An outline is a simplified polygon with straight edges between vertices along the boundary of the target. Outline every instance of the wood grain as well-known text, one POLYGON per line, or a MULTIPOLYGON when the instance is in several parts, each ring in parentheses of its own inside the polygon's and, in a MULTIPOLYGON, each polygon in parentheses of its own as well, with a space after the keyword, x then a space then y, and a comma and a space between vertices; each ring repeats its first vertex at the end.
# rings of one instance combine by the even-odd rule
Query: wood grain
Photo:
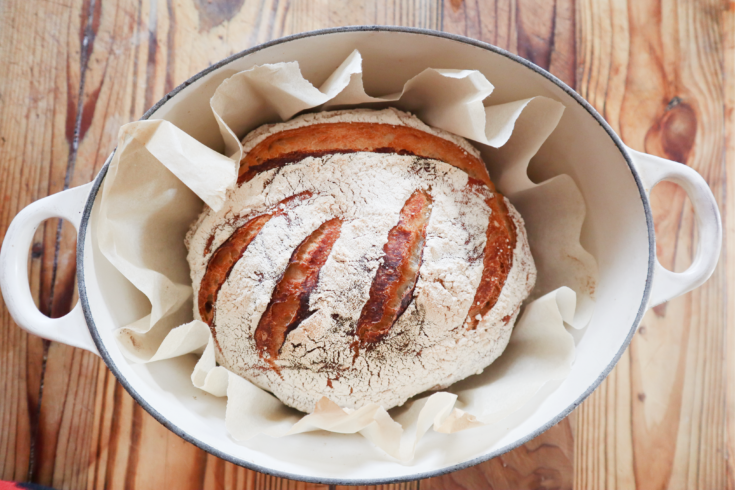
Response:
POLYGON ((552 489, 572 489, 574 457, 574 441, 569 417, 538 437, 524 445, 499 457, 473 467, 438 477, 420 481, 421 490, 468 490, 481 489, 504 490, 531 489, 547 488, 552 489))
MULTIPOLYGON (((735 4, 729 3, 721 12, 722 21, 720 31, 722 37, 723 63, 723 79, 725 127, 725 146, 724 153, 726 174, 722 191, 726 202, 720 207, 723 212, 725 235, 723 245, 722 264, 726 293, 724 300, 725 308, 724 318, 726 327, 725 358, 724 364, 726 384, 725 399, 725 427, 722 433, 726 441, 725 454, 730 455, 735 454, 735 387, 732 382, 735 377, 735 358, 732 354, 735 350, 735 317, 733 305, 735 305, 735 290, 732 286, 735 282, 735 267, 730 263, 735 255, 735 215, 727 198, 735 194, 735 179, 731 170, 735 164, 735 4)), ((729 490, 735 489, 735 468, 732 457, 728 457, 725 479, 729 490)))
MULTIPOLYGON (((119 126, 137 118, 168 91, 203 68, 235 52, 281 36, 326 27, 361 24, 405 25, 442 30, 479 39, 524 56, 574 87, 598 109, 629 146, 687 164, 706 176, 720 204, 727 233, 723 257, 714 277, 700 289, 649 312, 631 346, 603 385, 570 417, 528 444, 476 467, 421 482, 373 487, 383 489, 452 488, 735 488, 735 432, 735 317, 728 305, 735 305, 735 270, 727 260, 735 251, 735 217, 727 198, 735 191, 735 4, 720 0, 372 0, 86 0, 40 1, 6 0, 0 4, 0 151, 0 238, 17 212, 36 199, 92 180, 113 147, 119 126)), ((0 302, 0 479, 29 480, 69 489, 146 488, 328 489, 326 485, 312 485, 275 478, 234 466, 193 447, 162 427, 131 399, 99 359, 88 353, 27 335, 15 325, 0 302)), ((74 230, 68 224, 49 219, 36 234, 29 263, 32 293, 43 313, 59 317, 75 303, 74 230)), ((696 234, 691 208, 683 192, 674 184, 660 184, 653 196, 659 255, 665 266, 681 271, 691 261, 696 234)))
MULTIPOLYGON (((3 2, 0 33, 3 48, 0 53, 4 70, 0 92, 1 129, 0 138, 0 190, 2 197, 0 232, 3 236, 11 219, 22 207, 39 198, 64 189, 67 164, 74 158, 73 138, 74 120, 73 112, 78 100, 79 84, 79 49, 75 50, 77 17, 81 4, 49 4, 41 17, 36 6, 26 3, 11 4, 3 2)), ((0 309, 1 360, 0 381, 2 396, 0 403, 0 419, 3 425, 0 434, 0 478, 27 479, 34 457, 42 451, 34 437, 39 434, 41 398, 48 343, 18 330, 11 320, 3 303, 0 309)), ((56 243, 62 231, 53 219, 40 228, 33 245, 33 253, 30 261, 32 293, 44 313, 57 316, 67 308, 74 278, 67 275, 69 258, 65 250, 57 250, 56 243)), ((56 350, 67 355, 73 355, 73 349, 60 345, 56 350)), ((58 375, 68 378, 71 374, 67 371, 58 375)))
MULTIPOLYGON (((575 485, 581 488, 726 488, 726 457, 725 360, 729 358, 726 346, 727 320, 725 265, 724 258, 714 275, 703 287, 648 312, 630 347, 609 378, 578 410, 575 485)), ((577 89, 606 117, 630 147, 692 166, 706 178, 726 215, 725 112, 723 86, 722 24, 725 5, 720 2, 607 2, 583 1, 578 4, 583 72, 577 89)), ((692 261, 696 233, 691 206, 680 187, 664 182, 652 194, 659 261, 670 270, 684 270, 692 261)))

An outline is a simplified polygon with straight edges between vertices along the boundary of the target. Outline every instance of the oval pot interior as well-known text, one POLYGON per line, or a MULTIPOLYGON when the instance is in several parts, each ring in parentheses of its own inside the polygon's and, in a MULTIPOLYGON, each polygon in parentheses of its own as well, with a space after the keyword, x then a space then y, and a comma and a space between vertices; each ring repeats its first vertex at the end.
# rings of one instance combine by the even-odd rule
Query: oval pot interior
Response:
POLYGON ((596 257, 600 272, 595 312, 589 326, 576 334, 577 356, 569 377, 499 427, 479 428, 448 436, 430 431, 418 449, 414 464, 405 467, 386 456, 375 458, 377 451, 359 435, 336 436, 318 432, 273 439, 262 435, 242 444, 229 438, 224 423, 225 401, 193 388, 189 376, 197 359, 193 356, 143 365, 131 365, 116 346, 113 331, 147 314, 150 307, 145 296, 132 286, 99 252, 95 231, 98 191, 107 167, 97 177, 80 232, 84 239, 79 241, 79 290, 87 320, 103 359, 133 397, 161 423, 190 442, 226 460, 269 474, 303 480, 336 484, 373 484, 422 478, 452 471, 489 459, 528 441, 561 420, 600 384, 627 346, 645 309, 649 290, 653 256, 650 210, 637 175, 620 141, 598 114, 572 90, 530 63, 484 43, 436 32, 396 28, 344 28, 293 36, 246 51, 206 70, 169 94, 145 116, 169 120, 210 147, 222 149, 222 142, 208 100, 222 79, 258 64, 296 60, 309 81, 318 87, 353 49, 359 49, 364 59, 364 82, 368 93, 379 95, 399 91, 404 81, 428 67, 480 70, 495 85, 490 103, 494 104, 541 95, 561 101, 567 107, 559 125, 533 159, 528 173, 537 182, 562 173, 573 177, 586 200, 587 214, 581 237, 584 247, 596 257))

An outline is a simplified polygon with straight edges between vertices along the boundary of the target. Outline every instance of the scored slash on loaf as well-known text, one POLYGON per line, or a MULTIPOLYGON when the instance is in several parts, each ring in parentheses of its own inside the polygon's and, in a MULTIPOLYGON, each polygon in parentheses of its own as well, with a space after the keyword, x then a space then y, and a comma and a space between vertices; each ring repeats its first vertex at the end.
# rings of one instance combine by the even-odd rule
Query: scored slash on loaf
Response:
POLYGON ((374 401, 389 409, 424 391, 443 388, 482 370, 499 356, 506 346, 522 302, 533 287, 536 273, 521 217, 494 187, 476 149, 460 137, 427 126, 411 115, 392 109, 377 111, 362 109, 308 114, 280 124, 262 126, 246 136, 238 183, 219 212, 206 207, 187 235, 188 256, 195 293, 194 316, 211 326, 218 363, 274 394, 288 405, 309 413, 322 395, 349 409, 374 401))

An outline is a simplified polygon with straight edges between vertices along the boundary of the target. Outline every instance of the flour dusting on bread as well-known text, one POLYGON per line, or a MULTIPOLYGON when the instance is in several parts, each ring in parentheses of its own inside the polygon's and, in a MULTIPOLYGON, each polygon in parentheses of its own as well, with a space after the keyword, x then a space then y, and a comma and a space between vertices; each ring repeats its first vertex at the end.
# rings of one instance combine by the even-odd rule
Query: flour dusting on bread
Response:
MULTIPOLYGON (((472 181, 465 172, 445 162, 415 156, 390 153, 360 152, 314 156, 263 172, 229 192, 226 203, 218 213, 206 208, 186 237, 195 299, 212 257, 238 229, 257 216, 270 215, 227 273, 216 297, 213 328, 217 342, 217 362, 272 393, 288 405, 310 413, 316 402, 324 395, 345 408, 356 408, 373 401, 387 409, 397 406, 418 393, 444 387, 479 372, 496 359, 506 347, 521 304, 534 285, 536 273, 521 217, 508 201, 485 186, 472 181), (356 331, 378 272, 386 257, 385 248, 407 202, 417 190, 431 196, 421 243, 420 267, 407 300, 387 333, 368 345, 360 344, 356 331), (283 343, 266 353, 254 339, 264 313, 286 306, 274 303, 274 291, 283 289, 284 274, 294 262, 300 246, 331 220, 339 220, 338 237, 330 242, 310 287, 292 325, 288 325, 283 343), (487 228, 493 212, 487 203, 489 199, 500 199, 515 230, 511 265, 492 308, 479 318, 476 327, 468 329, 468 314, 482 277, 487 228), (287 200, 296 195, 302 196, 296 205, 287 200)), ((243 140, 247 152, 271 135, 305 125, 351 120, 413 127, 450 141, 477 157, 477 151, 463 139, 429 127, 414 117, 391 108, 383 111, 358 110, 311 114, 286 123, 260 127, 243 140)), ((201 319, 199 307, 195 305, 195 317, 201 319)))

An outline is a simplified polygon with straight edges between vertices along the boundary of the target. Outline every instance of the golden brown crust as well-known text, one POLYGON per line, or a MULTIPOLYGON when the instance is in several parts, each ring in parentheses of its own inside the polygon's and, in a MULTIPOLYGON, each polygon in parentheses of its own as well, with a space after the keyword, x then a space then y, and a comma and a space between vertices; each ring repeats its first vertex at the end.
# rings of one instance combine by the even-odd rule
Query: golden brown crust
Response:
POLYGON ((275 368, 273 364, 288 334, 310 315, 308 308, 310 295, 317 284, 319 272, 327 260, 334 244, 340 235, 342 220, 336 218, 324 223, 296 248, 281 279, 274 290, 270 302, 262 316, 255 331, 255 342, 261 356, 275 368))
POLYGON ((429 219, 432 200, 428 193, 420 190, 413 193, 402 207, 398 224, 389 232, 388 239, 383 249, 383 260, 372 282, 368 300, 363 308, 357 324, 356 334, 361 347, 378 341, 388 333, 395 322, 409 305, 418 276, 424 246, 426 229, 429 219))
POLYGON ((489 187, 491 191, 495 190, 483 162, 452 142, 412 127, 373 123, 323 123, 287 130, 273 134, 258 144, 242 158, 239 172, 238 183, 247 182, 261 172, 299 161, 309 156, 322 156, 328 154, 362 152, 391 153, 419 156, 425 158, 440 160, 464 171, 472 178, 479 180, 489 187))
MULTIPOLYGON (((475 329, 479 321, 478 316, 483 317, 496 303, 511 269, 516 241, 515 225, 509 215, 502 196, 497 192, 491 197, 486 199, 486 203, 491 209, 486 236, 486 243, 483 256, 483 273, 472 304, 468 313, 466 324, 467 329, 475 329)), ((470 179, 469 186, 483 186, 482 182, 470 179)))
MULTIPOLYGON (((234 266, 242 256, 250 244, 269 220, 284 213, 293 201, 307 198, 311 196, 311 192, 305 192, 291 197, 282 201, 273 213, 261 215, 253 218, 239 228, 223 243, 217 249, 210 258, 205 272, 200 283, 198 298, 198 308, 201 320, 209 325, 216 342, 216 332, 214 326, 215 307, 218 293, 234 266)), ((209 247, 214 235, 213 234, 208 242, 209 247)))

